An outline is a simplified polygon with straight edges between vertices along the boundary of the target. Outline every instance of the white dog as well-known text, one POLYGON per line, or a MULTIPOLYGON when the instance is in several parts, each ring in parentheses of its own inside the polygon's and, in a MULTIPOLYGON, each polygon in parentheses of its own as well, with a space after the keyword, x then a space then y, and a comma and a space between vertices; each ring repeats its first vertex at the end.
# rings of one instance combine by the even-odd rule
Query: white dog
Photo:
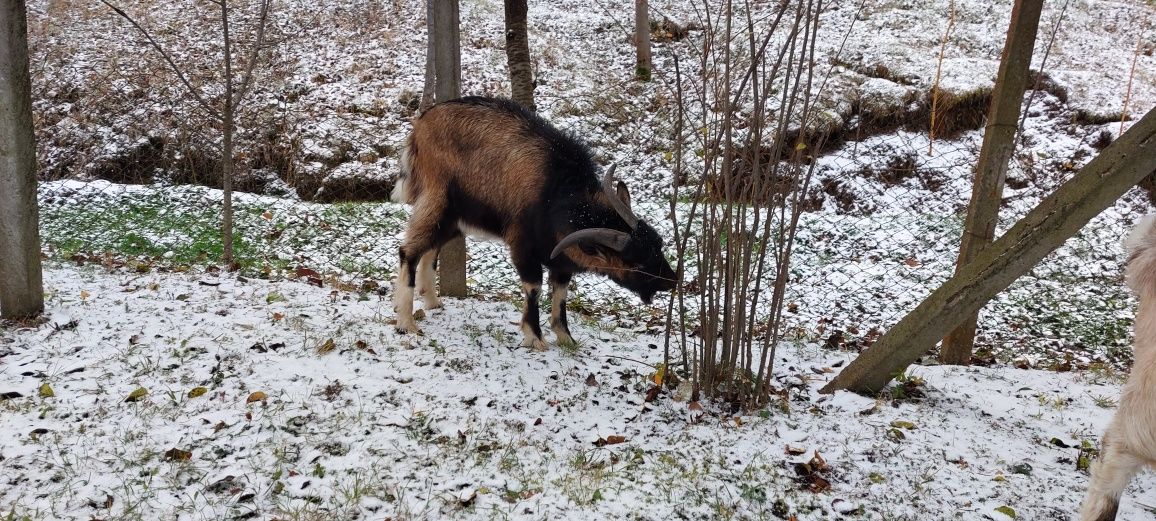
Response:
POLYGON ((1108 521, 1115 520, 1121 494, 1134 475, 1144 467, 1156 467, 1156 213, 1140 219, 1125 243, 1125 248, 1129 255, 1125 276, 1127 285, 1139 296, 1139 306, 1135 320, 1134 339, 1134 364, 1123 390, 1119 407, 1101 440, 1101 455, 1092 466, 1089 491, 1081 512, 1081 521, 1108 521))

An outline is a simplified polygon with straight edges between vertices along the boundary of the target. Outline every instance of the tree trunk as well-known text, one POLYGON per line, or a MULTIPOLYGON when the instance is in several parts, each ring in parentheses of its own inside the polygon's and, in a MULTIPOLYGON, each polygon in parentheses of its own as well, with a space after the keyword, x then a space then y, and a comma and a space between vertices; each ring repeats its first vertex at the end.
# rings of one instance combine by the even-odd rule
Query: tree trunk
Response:
POLYGON ((427 0, 426 4, 427 38, 425 77, 422 96, 419 105, 419 111, 423 112, 434 104, 436 71, 434 66, 435 62, 435 55, 434 4, 435 0, 427 0))
POLYGON ((233 98, 233 87, 231 45, 229 33, 228 0, 221 0, 224 65, 225 98, 222 113, 223 124, 222 159, 223 220, 222 225, 223 250, 222 262, 228 269, 232 269, 234 262, 233 239, 233 207, 232 186, 234 166, 233 153, 234 120, 236 104, 233 98))
MULTIPOLYGON (((460 97, 460 78, 461 74, 458 0, 428 0, 434 5, 431 29, 433 39, 436 82, 436 103, 460 97)), ((464 297, 466 293, 466 251, 464 238, 460 237, 446 244, 440 251, 438 263, 440 294, 453 297, 464 297)))
POLYGON ((26 7, 24 0, 0 0, 0 316, 7 318, 22 318, 36 315, 43 311, 43 292, 36 192, 36 165, 27 41, 26 7))
MULTIPOLYGON (((1043 0, 1016 0, 1013 11, 996 83, 976 172, 956 269, 957 273, 993 241, 1009 161, 1015 149, 1015 139, 1024 93, 1028 85, 1031 61, 1043 0)), ((943 339, 939 359, 944 364, 968 365, 973 349, 978 316, 973 314, 943 339)))
POLYGON ((650 44, 650 28, 648 12, 648 0, 635 0, 635 15, 634 38, 637 51, 636 70, 636 78, 642 81, 651 81, 652 64, 650 44))
POLYGON ((513 100, 528 108, 532 111, 536 111, 533 96, 535 85, 532 72, 530 53, 528 45, 527 20, 527 0, 504 0, 505 20, 506 52, 513 100))
POLYGON ((947 332, 981 307, 1076 233, 1090 220, 1117 200, 1146 176, 1156 171, 1156 110, 1152 110, 1070 179, 1032 210, 994 243, 986 248, 880 338, 820 391, 826 394, 841 389, 870 393, 878 392, 896 375, 903 371, 947 332))

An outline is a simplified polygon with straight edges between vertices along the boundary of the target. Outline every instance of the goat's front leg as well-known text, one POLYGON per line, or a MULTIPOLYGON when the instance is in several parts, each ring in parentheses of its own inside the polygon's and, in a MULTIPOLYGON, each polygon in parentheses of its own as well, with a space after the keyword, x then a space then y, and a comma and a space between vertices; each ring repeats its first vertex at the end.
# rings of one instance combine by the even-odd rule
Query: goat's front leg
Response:
POLYGON ((537 351, 544 351, 547 347, 542 338, 540 323, 539 301, 542 282, 542 268, 538 262, 530 260, 532 257, 519 249, 512 248, 511 253, 515 267, 523 283, 523 293, 525 301, 521 326, 525 337, 521 345, 537 351))
POLYGON ((551 271, 550 275, 551 297, 551 313, 550 326, 556 337, 557 344, 561 346, 574 346, 575 342, 568 328, 568 323, 566 311, 566 300, 571 274, 562 274, 551 271))

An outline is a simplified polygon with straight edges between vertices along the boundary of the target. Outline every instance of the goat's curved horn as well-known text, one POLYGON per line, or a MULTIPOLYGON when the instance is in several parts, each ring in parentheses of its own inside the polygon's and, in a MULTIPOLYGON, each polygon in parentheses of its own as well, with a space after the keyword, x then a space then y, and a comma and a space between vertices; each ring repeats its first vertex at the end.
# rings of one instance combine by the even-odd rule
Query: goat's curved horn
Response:
POLYGON ((550 257, 552 259, 559 255, 566 248, 577 243, 588 242, 597 243, 619 252, 623 250, 630 238, 630 235, 620 231, 606 228, 590 228, 573 232, 562 239, 555 247, 552 251, 550 257))
POLYGON ((613 175, 617 165, 613 164, 607 170, 604 176, 602 187, 605 194, 611 206, 628 225, 632 230, 637 227, 638 219, 626 203, 619 198, 616 189, 615 182, 613 175))

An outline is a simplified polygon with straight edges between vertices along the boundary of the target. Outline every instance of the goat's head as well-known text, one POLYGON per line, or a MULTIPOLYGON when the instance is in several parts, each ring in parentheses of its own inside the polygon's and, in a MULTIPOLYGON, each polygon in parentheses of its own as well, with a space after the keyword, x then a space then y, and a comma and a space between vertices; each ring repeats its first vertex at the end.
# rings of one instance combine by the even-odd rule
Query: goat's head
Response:
POLYGON ((564 249, 577 245, 585 255, 575 261, 584 268, 604 274, 621 286, 636 293, 644 302, 650 303, 656 292, 674 289, 676 281, 676 274, 662 254, 663 241, 654 228, 634 215, 630 207, 630 197, 624 183, 615 181, 613 175, 616 165, 612 165, 605 174, 602 185, 603 193, 608 203, 629 228, 630 233, 611 228, 590 228, 576 231, 563 238, 552 251, 551 258, 556 258, 564 249))

